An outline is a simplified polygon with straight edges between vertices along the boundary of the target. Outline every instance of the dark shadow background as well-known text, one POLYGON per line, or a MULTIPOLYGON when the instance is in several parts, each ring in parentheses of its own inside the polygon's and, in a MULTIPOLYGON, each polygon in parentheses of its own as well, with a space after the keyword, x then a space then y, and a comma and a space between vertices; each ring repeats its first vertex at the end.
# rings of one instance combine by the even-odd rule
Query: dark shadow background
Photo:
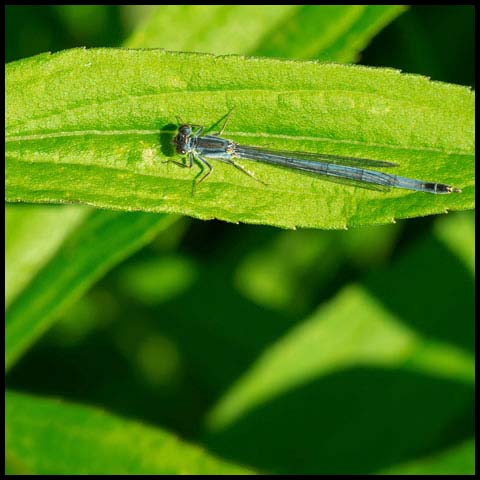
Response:
POLYGON ((427 455, 465 438, 465 434, 474 435, 472 390, 463 385, 407 371, 366 368, 355 368, 328 375, 308 384, 278 396, 271 402, 245 415, 236 423, 221 434, 210 439, 210 448, 228 458, 254 465, 261 470, 277 473, 293 472, 301 474, 310 474, 320 471, 324 474, 368 474, 405 461, 416 455, 427 455), (455 429, 444 429, 446 415, 455 429), (448 404, 437 400, 443 395, 449 399, 448 404), (471 416, 465 417, 465 411, 472 412, 471 416))

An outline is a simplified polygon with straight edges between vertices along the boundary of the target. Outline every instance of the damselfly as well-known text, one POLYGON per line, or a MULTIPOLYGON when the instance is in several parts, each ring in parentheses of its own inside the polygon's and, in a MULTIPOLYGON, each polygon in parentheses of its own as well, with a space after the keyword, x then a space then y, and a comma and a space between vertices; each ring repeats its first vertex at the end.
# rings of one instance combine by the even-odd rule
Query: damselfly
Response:
POLYGON ((210 135, 203 135, 204 127, 200 126, 194 131, 194 125, 186 124, 181 124, 173 141, 178 155, 186 155, 188 159, 188 165, 178 162, 172 162, 184 167, 191 168, 195 159, 207 168, 207 172, 196 182, 197 186, 212 173, 213 168, 206 158, 221 161, 230 164, 256 180, 262 182, 253 174, 234 160, 238 159, 261 162, 306 173, 329 177, 348 184, 368 188, 377 188, 384 190, 392 187, 436 194, 448 194, 454 192, 459 193, 461 190, 442 183, 418 180, 368 169, 363 167, 381 168, 399 166, 392 162, 322 154, 270 150, 265 148, 242 145, 221 137, 229 118, 229 114, 220 132, 210 135))

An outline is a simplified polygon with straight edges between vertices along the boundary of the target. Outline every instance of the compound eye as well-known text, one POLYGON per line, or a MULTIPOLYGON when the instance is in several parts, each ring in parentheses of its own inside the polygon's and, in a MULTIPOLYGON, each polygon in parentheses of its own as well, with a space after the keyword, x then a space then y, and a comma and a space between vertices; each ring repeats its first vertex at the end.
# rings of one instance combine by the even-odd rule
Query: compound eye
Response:
POLYGON ((187 135, 187 136, 191 134, 191 130, 190 126, 186 125, 182 125, 181 127, 180 125, 179 132, 183 135, 187 135))

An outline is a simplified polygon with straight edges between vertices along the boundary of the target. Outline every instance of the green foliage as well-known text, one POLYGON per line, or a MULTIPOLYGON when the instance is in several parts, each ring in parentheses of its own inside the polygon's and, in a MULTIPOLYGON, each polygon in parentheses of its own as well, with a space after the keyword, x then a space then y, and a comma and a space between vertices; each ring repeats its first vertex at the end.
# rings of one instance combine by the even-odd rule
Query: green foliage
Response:
POLYGON ((80 297, 82 293, 115 264, 152 239, 159 229, 167 227, 174 219, 170 217, 147 214, 134 214, 126 215, 121 213, 97 211, 79 228, 73 231, 61 248, 40 271, 24 291, 8 309, 6 313, 5 326, 6 343, 5 360, 7 370, 22 352, 47 329, 65 307, 80 297))
POLYGON ((301 59, 315 58, 324 61, 352 62, 357 60, 360 52, 368 43, 374 35, 394 18, 404 11, 405 6, 385 5, 333 5, 324 7, 309 5, 298 7, 296 11, 291 13, 287 21, 265 38, 254 54, 259 55, 274 56, 281 52, 282 56, 301 59))
POLYGON ((414 461, 392 467, 380 473, 394 475, 475 475, 475 443, 473 439, 445 451, 414 461))
POLYGON ((55 206, 11 204, 6 206, 6 474, 142 473, 302 473, 471 474, 474 470, 473 414, 474 396, 474 212, 461 212, 376 227, 342 230, 347 225, 386 223, 398 218, 474 208, 474 94, 469 89, 383 68, 350 67, 293 60, 362 61, 364 65, 393 67, 452 83, 473 86, 473 7, 412 7, 389 25, 406 7, 396 6, 79 6, 7 7, 7 61, 78 46, 118 46, 129 29, 134 33, 124 46, 231 55, 274 56, 289 61, 140 50, 78 49, 28 58, 6 65, 6 201, 81 203, 124 211, 95 210, 85 205, 55 206), (463 194, 439 196, 402 191, 386 193, 358 189, 245 162, 268 186, 263 186, 226 165, 214 163, 215 173, 192 195, 193 180, 199 169, 185 170, 161 161, 173 159, 171 142, 177 116, 209 126, 221 119, 233 105, 236 109, 224 135, 244 143, 398 161, 398 174, 448 183, 463 188, 463 194), (130 210, 185 213, 192 216, 292 227, 306 224, 316 229, 284 231, 268 227, 198 221, 130 210))
POLYGON ((354 225, 389 223, 395 219, 474 207, 474 94, 463 87, 431 82, 425 78, 382 69, 273 60, 148 51, 94 49, 76 50, 14 62, 7 66, 6 147, 6 198, 10 201, 49 202, 81 202, 104 208, 182 213, 205 219, 210 218, 290 227, 345 228, 354 225), (216 161, 214 174, 192 194, 194 172, 166 162, 165 151, 171 147, 171 128, 177 114, 194 123, 211 125, 232 108, 237 108, 229 127, 229 137, 248 144, 266 144, 281 149, 314 151, 398 162, 400 175, 452 184, 463 189, 462 195, 435 196, 400 190, 388 193, 354 188, 260 164, 254 166, 255 174, 269 185, 265 186, 229 166, 216 161))
POLYGON ((389 5, 340 5, 332 6, 298 5, 277 5, 273 10, 269 5, 213 6, 191 5, 160 6, 156 12, 140 27, 134 33, 126 43, 127 47, 154 48, 160 46, 168 50, 204 52, 218 54, 245 54, 257 56, 277 56, 300 59, 316 59, 345 62, 356 60, 359 53, 379 30, 404 11, 405 7, 389 5))
POLYGON ((250 409, 302 384, 312 379, 355 366, 379 366, 392 369, 405 366, 409 369, 453 378, 474 384, 474 361, 473 357, 457 349, 423 338, 403 325, 370 294, 357 286, 351 286, 338 294, 331 303, 320 308, 312 318, 306 320, 297 328, 289 332, 287 337, 266 351, 253 368, 238 383, 238 387, 232 389, 211 414, 210 424, 213 429, 223 428, 250 409), (429 360, 441 357, 449 368, 429 360), (318 349, 318 345, 325 345, 322 349, 318 349))
POLYGON ((113 416, 101 410, 79 406, 62 401, 29 396, 14 392, 6 392, 6 441, 18 459, 18 472, 29 474, 33 473, 47 475, 75 472, 79 474, 239 474, 253 473, 245 469, 218 459, 199 448, 185 443, 167 432, 113 416))
MULTIPOLYGON (((268 346, 224 395, 208 415, 205 440, 213 450, 241 462, 247 462, 263 469, 284 472, 364 473, 379 471, 389 465, 401 464, 405 459, 426 455, 432 447, 432 438, 441 446, 453 441, 452 427, 469 424, 472 418, 462 418, 471 406, 475 375, 473 336, 473 275, 442 244, 437 236, 430 236, 414 246, 387 272, 375 272, 365 278, 361 285, 349 285, 304 321, 288 330, 283 337, 268 346), (241 441, 248 432, 269 448, 261 452, 241 441), (285 454, 290 437, 298 439, 305 456, 298 458, 293 451, 285 454), (284 435, 276 437, 269 433, 269 425, 279 425, 284 435), (445 270, 456 277, 457 286, 446 285, 445 270), (448 407, 437 405, 439 395, 448 395, 448 407), (412 279, 416 279, 423 287, 420 292, 412 279), (452 318, 458 319, 453 328, 452 318), (288 419, 282 417, 288 411, 288 419)), ((454 230, 456 226, 447 218, 438 224, 438 231, 454 230)), ((457 463, 451 467, 458 472, 464 468, 457 463)), ((471 252, 467 263, 474 260, 471 252)))
POLYGON ((28 206, 20 204, 11 204, 6 206, 5 211, 6 216, 5 223, 6 230, 5 243, 5 282, 6 308, 58 249, 64 241, 66 235, 78 226, 88 212, 87 208, 70 206, 62 208, 55 206, 28 206))
POLYGON ((474 44, 470 41, 475 31, 474 5, 470 5, 459 8, 454 5, 446 5, 433 9, 427 5, 409 9, 387 28, 382 31, 376 38, 376 47, 370 49, 362 55, 362 62, 373 65, 387 65, 407 71, 427 75, 433 78, 452 83, 474 86, 475 53, 474 44), (388 48, 381 47, 388 44, 388 48))

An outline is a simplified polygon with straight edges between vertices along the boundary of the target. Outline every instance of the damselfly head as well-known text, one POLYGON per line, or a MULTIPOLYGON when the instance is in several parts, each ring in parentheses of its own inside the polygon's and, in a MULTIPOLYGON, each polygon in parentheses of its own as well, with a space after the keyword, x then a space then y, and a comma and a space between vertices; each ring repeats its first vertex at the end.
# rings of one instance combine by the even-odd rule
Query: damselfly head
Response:
POLYGON ((182 124, 179 128, 179 134, 186 136, 187 136, 191 135, 192 131, 192 129, 190 125, 186 124, 182 124))
POLYGON ((175 145, 177 154, 181 154, 182 155, 188 153, 189 149, 189 139, 192 133, 192 129, 190 125, 184 124, 179 127, 177 135, 173 139, 173 144, 175 145))

